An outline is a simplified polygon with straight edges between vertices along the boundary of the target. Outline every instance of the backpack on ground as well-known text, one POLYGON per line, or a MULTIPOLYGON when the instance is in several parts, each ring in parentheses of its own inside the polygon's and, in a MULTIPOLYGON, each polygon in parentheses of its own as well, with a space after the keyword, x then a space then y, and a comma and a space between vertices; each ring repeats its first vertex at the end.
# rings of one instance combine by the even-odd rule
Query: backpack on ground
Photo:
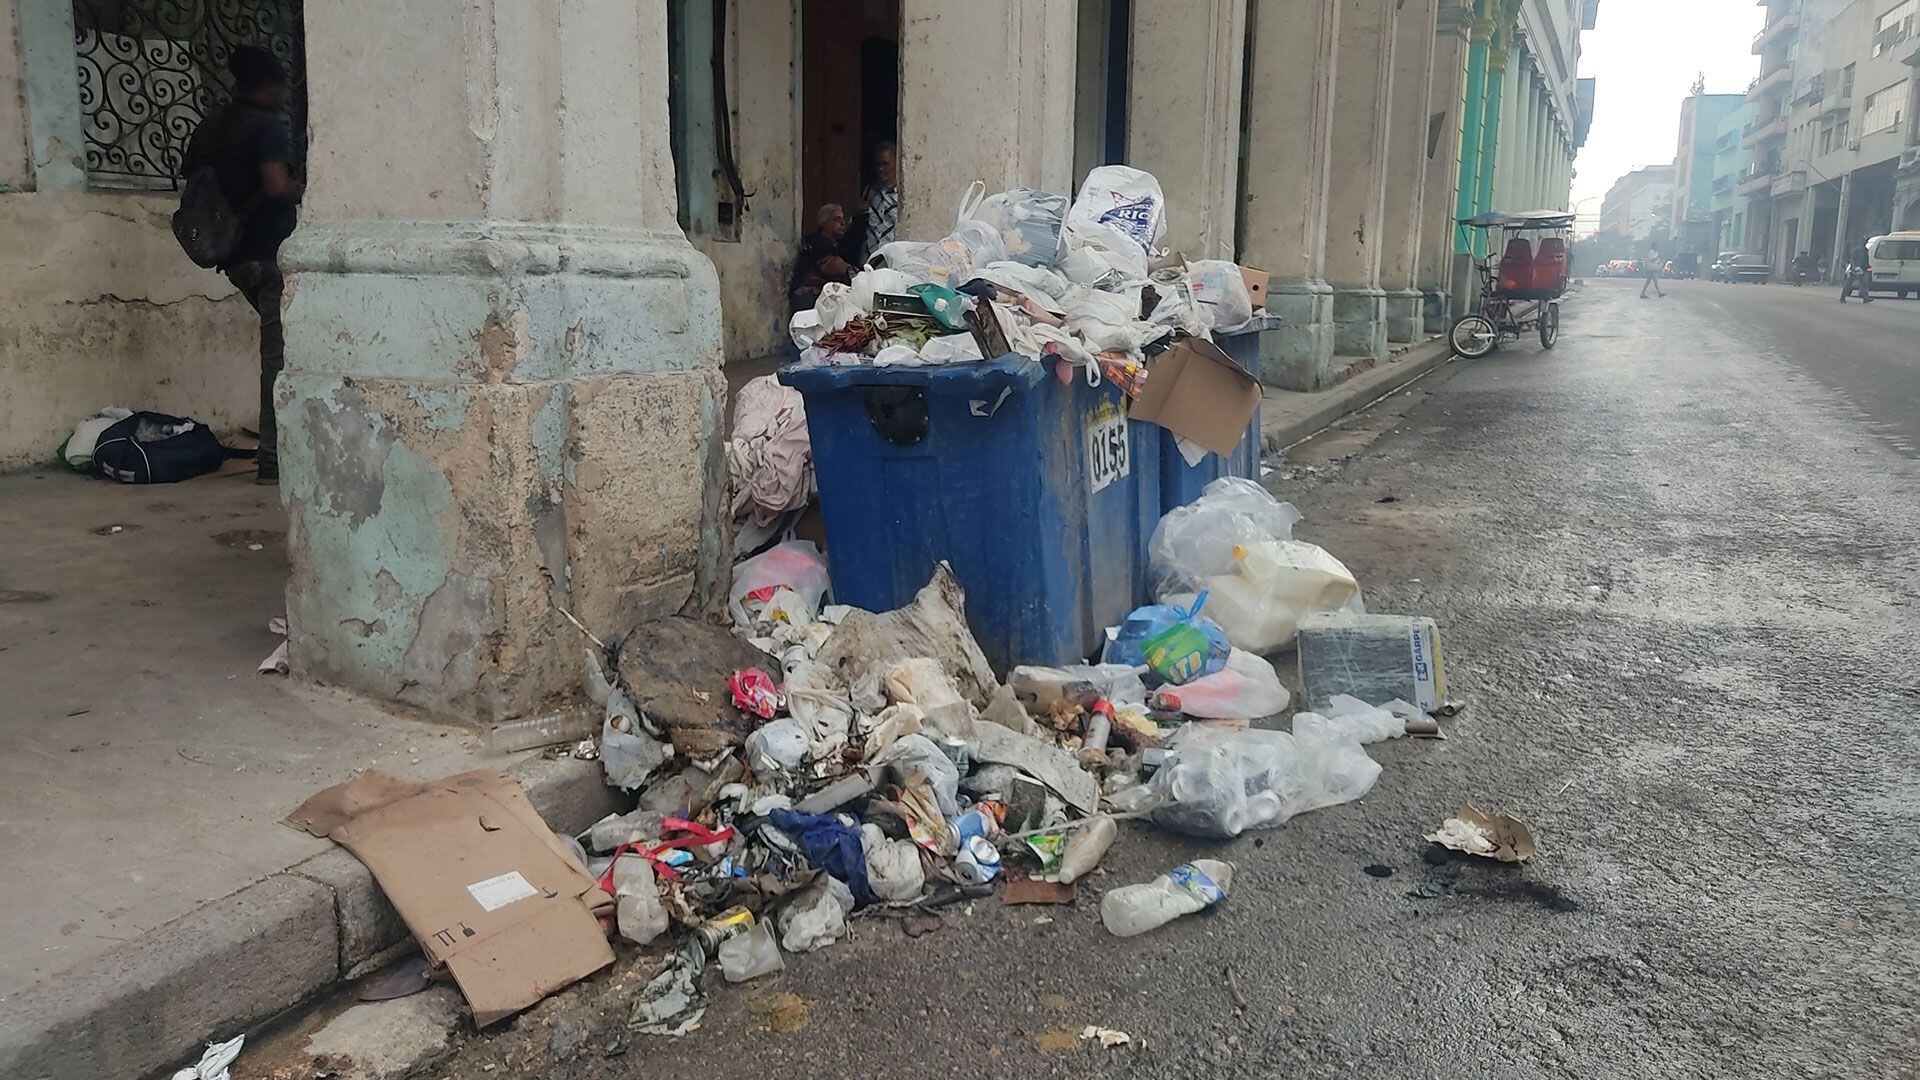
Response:
POLYGON ((121 482, 137 484, 177 482, 218 469, 228 455, 224 446, 205 424, 190 419, 141 410, 101 431, 94 449, 92 468, 101 476, 121 482))

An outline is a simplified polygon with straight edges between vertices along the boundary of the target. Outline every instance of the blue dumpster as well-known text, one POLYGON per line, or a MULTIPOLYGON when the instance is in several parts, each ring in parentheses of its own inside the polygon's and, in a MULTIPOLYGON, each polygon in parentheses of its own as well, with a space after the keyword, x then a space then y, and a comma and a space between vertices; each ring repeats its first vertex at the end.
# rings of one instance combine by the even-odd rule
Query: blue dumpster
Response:
MULTIPOLYGON (((1229 457, 1209 453, 1196 465, 1188 465, 1177 444, 1177 435, 1160 428, 1161 442, 1159 450, 1161 512, 1166 512, 1196 501, 1208 483, 1219 477, 1227 475, 1258 479, 1263 455, 1260 413, 1256 407, 1247 435, 1229 457)), ((1277 328, 1281 318, 1260 313, 1242 330, 1229 334, 1215 334, 1215 342, 1228 356, 1258 379, 1260 375, 1260 339, 1262 330, 1277 328)))
POLYGON ((1002 675, 1016 663, 1063 664, 1083 661, 1103 646, 1105 627, 1118 623, 1146 597, 1146 542, 1160 514, 1159 428, 1127 420, 1122 393, 1111 385, 1062 384, 1038 363, 1012 355, 994 361, 922 367, 790 363, 778 378, 804 394, 835 600, 877 612, 908 604, 942 559, 950 563, 965 592, 968 621, 987 658, 1002 675))

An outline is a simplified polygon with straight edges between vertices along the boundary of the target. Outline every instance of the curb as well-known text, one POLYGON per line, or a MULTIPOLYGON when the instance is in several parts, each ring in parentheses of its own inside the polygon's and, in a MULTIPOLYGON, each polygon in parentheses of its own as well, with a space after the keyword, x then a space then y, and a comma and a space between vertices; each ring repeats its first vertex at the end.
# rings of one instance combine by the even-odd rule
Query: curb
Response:
MULTIPOLYGON (((403 923, 362 863, 337 847, 295 865, 20 992, 17 1004, 0 1023, 0 1075, 21 1080, 95 1080, 103 1076, 138 1077, 158 1072, 196 1055, 206 1042, 246 1032, 349 978, 371 971, 411 942, 403 923)), ((504 771, 520 781, 541 816, 560 831, 578 831, 614 809, 613 790, 605 786, 598 761, 532 759, 504 771)))
POLYGON ((1263 454, 1274 454, 1323 430, 1344 418, 1393 393, 1455 358, 1445 337, 1441 336, 1407 346, 1396 357, 1337 386, 1310 396, 1319 399, 1299 411, 1262 420, 1263 454))

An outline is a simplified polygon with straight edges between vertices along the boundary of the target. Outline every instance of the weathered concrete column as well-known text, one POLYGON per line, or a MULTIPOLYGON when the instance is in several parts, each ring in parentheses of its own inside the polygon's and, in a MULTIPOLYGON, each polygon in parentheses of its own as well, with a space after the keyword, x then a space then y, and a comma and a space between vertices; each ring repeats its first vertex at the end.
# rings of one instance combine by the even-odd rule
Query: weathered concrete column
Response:
POLYGON ((627 0, 395 0, 374 20, 350 5, 311 5, 306 18, 313 142, 303 223, 283 249, 287 365, 278 387, 283 498, 289 514, 291 656, 296 673, 457 717, 490 721, 547 710, 580 684, 582 640, 560 612, 568 609, 601 635, 624 632, 636 619, 709 603, 720 580, 722 487, 716 436, 725 399, 716 275, 676 227, 669 136, 664 6, 627 0))
POLYGON ((1127 163, 1156 175, 1170 206, 1166 246, 1193 259, 1234 259, 1247 0, 1135 0, 1132 7, 1127 163))
POLYGON ((1252 36, 1251 60, 1245 76, 1248 89, 1247 160, 1240 220, 1242 262, 1270 272, 1267 309, 1285 320, 1279 329, 1262 334, 1262 379, 1271 386, 1307 391, 1323 388, 1333 377, 1332 289, 1325 280, 1327 202, 1330 177, 1335 43, 1342 6, 1325 0, 1249 0, 1248 31, 1252 36))
POLYGON ((1387 354, 1386 293, 1380 286, 1381 261, 1386 242, 1387 163, 1391 144, 1389 118, 1392 88, 1397 0, 1338 0, 1340 19, 1334 98, 1333 175, 1339 179, 1329 187, 1327 225, 1327 275, 1334 288, 1333 317, 1336 354, 1381 359, 1387 354))
POLYGON ((1411 342, 1423 336, 1424 326, 1422 294, 1418 286, 1419 251, 1428 159, 1429 95, 1431 91, 1439 0, 1405 0, 1395 21, 1387 165, 1386 222, 1382 256, 1381 285, 1386 291, 1387 334, 1390 342, 1411 342))
POLYGON ((1438 125, 1439 137, 1426 161, 1419 238, 1417 285, 1423 296, 1424 330, 1429 333, 1445 332, 1451 320, 1450 290, 1456 227, 1453 219, 1459 196, 1459 178, 1469 31, 1474 19, 1471 0, 1441 0, 1438 6, 1429 99, 1430 121, 1438 125))
POLYGON ((1020 185, 1073 195, 1077 179, 1073 175, 1077 0, 971 0, 963 5, 944 0, 903 0, 902 13, 899 155, 902 203, 898 239, 936 241, 952 230, 957 203, 972 180, 983 179, 989 193, 1020 185))

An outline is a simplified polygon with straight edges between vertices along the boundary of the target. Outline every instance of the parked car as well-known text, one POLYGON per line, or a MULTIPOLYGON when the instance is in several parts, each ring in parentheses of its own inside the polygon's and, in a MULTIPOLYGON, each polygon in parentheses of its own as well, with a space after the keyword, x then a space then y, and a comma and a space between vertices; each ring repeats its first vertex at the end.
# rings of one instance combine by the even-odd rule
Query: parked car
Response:
POLYGON ((1744 254, 1735 252, 1722 252, 1709 270, 1710 280, 1722 282, 1739 282, 1765 284, 1770 280, 1771 274, 1769 262, 1765 256, 1744 254))
POLYGON ((1871 292, 1891 293, 1901 298, 1920 293, 1920 231, 1902 231, 1869 239, 1867 245, 1871 270, 1871 292))
POLYGON ((1669 271, 1671 275, 1678 278, 1689 279, 1697 278, 1699 273, 1700 257, 1697 253, 1688 252, 1677 255, 1669 264, 1669 271))

